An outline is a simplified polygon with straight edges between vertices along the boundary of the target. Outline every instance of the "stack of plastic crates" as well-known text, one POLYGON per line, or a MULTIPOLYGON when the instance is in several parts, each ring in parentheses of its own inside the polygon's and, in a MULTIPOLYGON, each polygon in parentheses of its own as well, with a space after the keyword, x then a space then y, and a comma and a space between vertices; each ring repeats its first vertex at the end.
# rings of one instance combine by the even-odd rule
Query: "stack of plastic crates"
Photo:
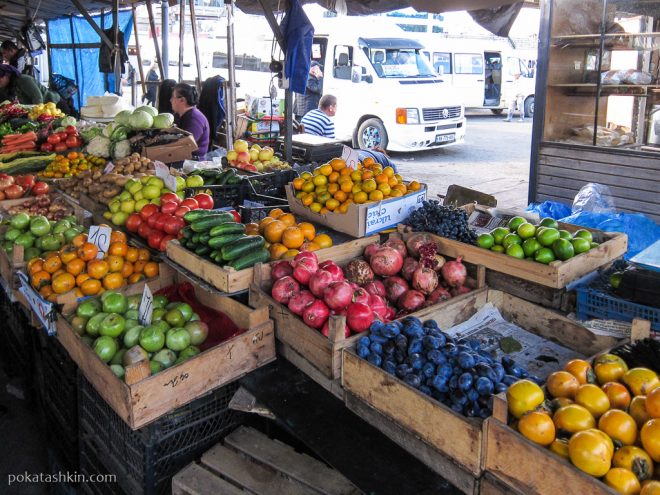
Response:
POLYGON ((147 495, 170 493, 171 479, 179 470, 223 438, 242 422, 243 415, 229 408, 229 403, 238 387, 237 382, 231 383, 169 413, 150 424, 134 431, 121 419, 96 391, 90 383, 81 374, 79 382, 80 459, 82 473, 87 476, 95 474, 107 474, 116 475, 116 483, 82 483, 81 492, 90 494, 115 493, 143 493, 147 495))
POLYGON ((4 300, 1 307, 0 317, 2 322, 3 344, 0 348, 0 357, 6 374, 11 378, 18 378, 21 382, 25 393, 30 399, 33 392, 32 387, 34 360, 33 340, 36 330, 31 326, 22 306, 17 303, 11 303, 2 290, 4 300))

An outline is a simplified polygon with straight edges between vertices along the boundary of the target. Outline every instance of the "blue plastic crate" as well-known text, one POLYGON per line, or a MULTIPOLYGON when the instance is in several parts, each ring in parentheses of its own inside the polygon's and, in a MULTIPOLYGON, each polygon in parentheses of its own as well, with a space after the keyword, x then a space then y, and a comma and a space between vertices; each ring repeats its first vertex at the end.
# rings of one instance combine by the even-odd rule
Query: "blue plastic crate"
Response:
POLYGON ((635 318, 641 318, 651 321, 651 329, 657 334, 660 330, 660 309, 631 302, 588 286, 575 287, 577 296, 576 307, 576 314, 578 318, 582 320, 590 318, 610 319, 626 321, 631 321, 635 318))

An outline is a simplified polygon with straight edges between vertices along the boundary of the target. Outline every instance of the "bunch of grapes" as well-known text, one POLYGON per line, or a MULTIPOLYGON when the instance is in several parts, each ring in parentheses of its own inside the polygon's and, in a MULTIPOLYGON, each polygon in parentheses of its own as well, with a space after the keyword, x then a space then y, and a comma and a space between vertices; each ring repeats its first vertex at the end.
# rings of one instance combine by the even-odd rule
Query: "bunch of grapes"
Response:
POLYGON ((417 209, 406 219, 405 223, 410 226, 415 231, 433 233, 446 238, 470 244, 476 244, 477 233, 468 226, 468 215, 464 210, 451 206, 442 206, 438 200, 430 200, 422 202, 422 207, 417 209))

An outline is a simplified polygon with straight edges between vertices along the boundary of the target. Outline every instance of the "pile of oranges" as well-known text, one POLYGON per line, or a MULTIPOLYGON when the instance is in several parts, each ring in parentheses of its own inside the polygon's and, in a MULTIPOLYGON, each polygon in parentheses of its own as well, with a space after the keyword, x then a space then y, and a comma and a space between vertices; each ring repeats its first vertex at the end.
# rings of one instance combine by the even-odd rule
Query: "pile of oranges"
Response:
POLYGON ((269 212, 268 216, 257 223, 246 224, 246 234, 261 235, 266 239, 266 245, 271 255, 271 260, 294 258, 300 251, 314 251, 332 246, 332 239, 326 234, 317 234, 314 225, 308 222, 297 222, 296 217, 290 213, 285 213, 281 208, 275 208, 269 212))
POLYGON ((102 294, 106 290, 115 290, 126 285, 136 283, 148 278, 156 277, 159 273, 159 264, 152 261, 148 250, 127 245, 126 234, 120 231, 112 231, 108 251, 103 259, 97 259, 98 249, 93 243, 87 242, 87 234, 78 234, 70 244, 63 245, 60 250, 47 253, 44 258, 32 258, 26 266, 33 287, 47 300, 53 302, 57 301, 57 296, 73 290, 78 298, 102 294))
POLYGON ((407 194, 421 189, 421 184, 415 180, 406 184, 400 175, 395 173, 392 167, 383 167, 369 156, 354 169, 348 167, 342 158, 334 158, 329 162, 315 169, 313 173, 305 172, 293 181, 296 198, 300 200, 315 213, 325 214, 331 212, 346 213, 351 203, 360 204, 379 201, 391 198, 401 197, 407 194))

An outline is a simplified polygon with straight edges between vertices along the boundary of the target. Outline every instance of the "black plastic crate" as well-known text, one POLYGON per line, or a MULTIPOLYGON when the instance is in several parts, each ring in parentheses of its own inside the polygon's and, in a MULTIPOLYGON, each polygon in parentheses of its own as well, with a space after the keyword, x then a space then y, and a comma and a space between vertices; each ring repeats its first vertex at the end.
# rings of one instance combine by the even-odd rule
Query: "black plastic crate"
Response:
POLYGON ((49 447, 47 450, 48 462, 48 468, 49 474, 53 476, 53 480, 47 486, 49 495, 77 495, 78 491, 78 482, 80 473, 76 470, 71 470, 67 465, 59 456, 57 451, 49 447))
POLYGON ((33 376, 33 340, 36 330, 30 325, 22 307, 17 303, 10 303, 8 304, 3 304, 3 310, 1 315, 3 324, 4 338, 2 348, 2 359, 5 371, 9 377, 19 377, 28 389, 26 391, 29 395, 29 390, 33 376))
POLYGON ((115 474, 122 489, 125 493, 166 494, 171 492, 171 478, 182 468, 224 437, 243 421, 242 414, 228 408, 229 403, 239 384, 235 382, 220 388, 160 418, 153 423, 134 431, 118 416, 89 383, 81 374, 79 381, 80 454, 91 451, 102 464, 101 473, 115 474))
POLYGON ((97 452, 87 444, 81 442, 80 455, 80 474, 84 476, 84 481, 78 485, 78 493, 88 495, 129 495, 121 487, 116 479, 116 474, 111 478, 104 477, 99 479, 98 475, 105 475, 109 474, 103 464, 98 458, 97 452), (94 482, 90 481, 94 478, 94 482))
POLYGON ((257 223, 267 216, 269 211, 275 208, 279 208, 286 212, 290 212, 290 207, 286 199, 260 195, 256 194, 251 194, 246 200, 247 204, 244 203, 238 206, 238 210, 241 216, 241 221, 245 224, 254 222, 257 223), (256 206, 255 203, 257 203, 264 206, 256 206))
POLYGON ((191 197, 199 193, 208 193, 214 199, 214 208, 231 207, 235 207, 240 204, 249 191, 246 181, 242 181, 238 184, 226 185, 214 185, 195 187, 187 187, 184 191, 186 197, 191 197))

